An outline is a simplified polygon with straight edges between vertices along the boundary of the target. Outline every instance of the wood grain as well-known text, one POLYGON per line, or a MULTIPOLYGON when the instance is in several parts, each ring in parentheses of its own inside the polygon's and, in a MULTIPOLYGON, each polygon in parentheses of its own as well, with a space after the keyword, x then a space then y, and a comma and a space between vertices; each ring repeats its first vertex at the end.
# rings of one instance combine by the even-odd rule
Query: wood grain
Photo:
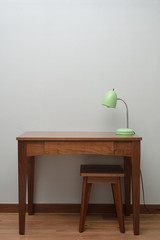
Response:
POLYGON ((43 141, 44 140, 52 140, 59 141, 57 140, 64 141, 78 141, 82 140, 83 141, 87 140, 100 141, 104 140, 105 141, 115 140, 122 141, 128 140, 135 141, 141 141, 142 139, 142 138, 135 134, 133 135, 116 135, 115 133, 111 132, 26 132, 15 138, 18 140, 24 141, 35 140, 43 141))
POLYGON ((19 232, 20 234, 24 234, 25 230, 25 221, 26 203, 26 184, 27 168, 27 164, 26 149, 26 145, 23 141, 19 141, 18 144, 18 170, 19 174, 18 175, 19 193, 19 232))
POLYGON ((28 211, 29 215, 33 215, 34 211, 34 206, 33 202, 34 196, 34 171, 35 161, 34 157, 29 157, 28 160, 27 164, 28 162, 28 211))
MULTIPOLYGON (((45 203, 35 203, 34 206, 34 212, 37 213, 79 213, 80 211, 80 204, 70 204, 72 203, 55 204, 49 203, 51 204, 45 203)), ((91 213, 104 213, 114 215, 115 213, 115 211, 114 204, 89 204, 88 207, 88 212, 91 213)), ((146 204, 145 207, 142 203, 140 206, 140 213, 143 214, 149 214, 147 213, 154 214, 160 214, 160 205, 156 204, 146 204)), ((18 213, 18 204, 1 203, 0 206, 0 213, 18 213)), ((28 204, 26 204, 26 212, 28 212, 28 204)), ((130 205, 130 213, 132 213, 132 205, 130 205)), ((125 204, 123 207, 125 208, 125 204)))
POLYGON ((89 197, 90 197, 91 187, 93 183, 111 183, 112 187, 113 197, 114 195, 114 201, 118 218, 120 230, 121 234, 125 232, 124 221, 123 211, 122 198, 121 188, 120 177, 124 177, 124 173, 122 167, 119 165, 81 165, 80 171, 80 175, 83 176, 82 201, 81 199, 81 203, 80 219, 79 228, 79 232, 83 232, 84 230, 85 220, 87 213, 89 197))
MULTIPOLYGON (((17 137, 18 143, 19 181, 19 220, 20 234, 24 234, 25 224, 26 192, 26 181, 27 173, 26 169, 27 161, 27 157, 31 157, 43 155, 62 154, 96 154, 118 156, 131 157, 132 177, 132 190, 133 212, 133 229, 135 234, 138 235, 139 233, 139 206, 140 174, 140 142, 142 138, 136 135, 116 135, 115 133, 99 132, 27 132, 17 137)), ((29 191, 33 191, 32 190, 34 183, 34 177, 30 168, 30 182, 29 191)), ((28 211, 33 214, 33 194, 29 192, 30 200, 29 204, 32 210, 28 211)), ((125 208, 130 210, 129 206, 125 208)), ((127 177, 125 181, 129 181, 127 177)), ((127 200, 125 204, 129 204, 127 200)))
POLYGON ((1 213, 0 216, 0 239, 5 240, 56 240, 83 240, 81 239, 90 240, 128 240, 132 240, 136 239, 141 240, 152 240, 150 239, 158 240, 160 237, 160 214, 144 214, 140 215, 141 227, 141 236, 133 236, 132 217, 130 216, 125 217, 125 234, 120 234, 118 227, 118 223, 115 217, 109 216, 105 214, 89 214, 86 219, 86 223, 87 227, 83 233, 79 233, 78 229, 79 221, 79 214, 37 214, 34 216, 26 216, 26 234, 22 236, 23 235, 18 235, 18 214, 14 213, 7 214, 1 213))
POLYGON ((109 154, 113 154, 114 150, 114 143, 108 141, 107 144, 104 142, 94 142, 88 141, 76 142, 77 141, 62 142, 64 141, 60 142, 46 141, 45 144, 45 153, 46 155, 65 154, 70 154, 71 152, 74 154, 109 154))

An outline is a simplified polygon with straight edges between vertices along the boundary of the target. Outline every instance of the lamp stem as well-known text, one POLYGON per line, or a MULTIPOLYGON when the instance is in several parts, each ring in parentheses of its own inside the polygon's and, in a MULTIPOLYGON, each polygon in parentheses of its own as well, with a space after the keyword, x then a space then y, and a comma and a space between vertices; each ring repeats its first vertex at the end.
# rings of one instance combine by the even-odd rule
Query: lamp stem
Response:
POLYGON ((129 121, 128 112, 128 108, 127 104, 123 99, 119 98, 117 98, 117 100, 121 100, 123 103, 124 101, 124 103, 126 107, 126 114, 127 124, 127 128, 129 128, 129 121))

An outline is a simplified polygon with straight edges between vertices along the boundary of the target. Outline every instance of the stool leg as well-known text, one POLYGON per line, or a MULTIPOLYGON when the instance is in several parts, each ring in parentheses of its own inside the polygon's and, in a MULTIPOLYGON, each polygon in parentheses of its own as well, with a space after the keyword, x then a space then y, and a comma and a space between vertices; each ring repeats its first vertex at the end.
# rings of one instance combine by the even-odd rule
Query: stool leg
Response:
POLYGON ((91 188, 92 184, 91 183, 87 183, 87 177, 84 177, 83 180, 82 198, 81 203, 80 220, 79 227, 79 232, 83 232, 84 230, 85 219, 86 217, 88 207, 88 203, 90 195, 91 188))
POLYGON ((123 211, 122 198, 121 189, 120 178, 118 178, 118 182, 115 184, 116 183, 112 184, 112 190, 114 198, 116 209, 118 220, 119 222, 120 232, 124 233, 125 232, 124 221, 123 211))
POLYGON ((88 204, 90 196, 91 189, 92 185, 92 183, 87 183, 86 194, 85 204, 84 215, 84 222, 85 224, 86 214, 87 216, 88 204))

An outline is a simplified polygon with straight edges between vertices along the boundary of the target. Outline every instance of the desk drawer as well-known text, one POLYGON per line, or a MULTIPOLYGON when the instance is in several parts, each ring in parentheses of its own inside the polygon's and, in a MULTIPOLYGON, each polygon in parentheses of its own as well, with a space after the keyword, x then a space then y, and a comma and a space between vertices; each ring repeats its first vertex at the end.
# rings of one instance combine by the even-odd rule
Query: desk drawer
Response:
POLYGON ((85 141, 79 142, 74 141, 64 142, 51 142, 47 141, 49 142, 45 142, 45 153, 46 155, 63 154, 94 154, 109 155, 113 155, 114 153, 114 146, 113 142, 92 142, 85 141))
POLYGON ((97 142, 91 141, 67 141, 69 142, 63 141, 46 141, 32 142, 32 141, 27 143, 27 156, 36 156, 45 155, 66 154, 89 154, 108 155, 127 156, 131 156, 132 152, 132 142, 118 142, 106 141, 108 142, 102 141, 97 142))

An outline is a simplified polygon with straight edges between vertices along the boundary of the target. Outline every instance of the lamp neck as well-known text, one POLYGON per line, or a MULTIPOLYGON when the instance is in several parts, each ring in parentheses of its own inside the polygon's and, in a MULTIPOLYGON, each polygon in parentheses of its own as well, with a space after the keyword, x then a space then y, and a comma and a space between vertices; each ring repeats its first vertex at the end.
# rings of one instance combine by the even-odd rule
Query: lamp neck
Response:
POLYGON ((120 100, 125 104, 126 108, 126 116, 127 124, 127 128, 129 128, 129 121, 128 112, 128 108, 127 104, 123 99, 119 98, 116 99, 119 100, 120 100))

